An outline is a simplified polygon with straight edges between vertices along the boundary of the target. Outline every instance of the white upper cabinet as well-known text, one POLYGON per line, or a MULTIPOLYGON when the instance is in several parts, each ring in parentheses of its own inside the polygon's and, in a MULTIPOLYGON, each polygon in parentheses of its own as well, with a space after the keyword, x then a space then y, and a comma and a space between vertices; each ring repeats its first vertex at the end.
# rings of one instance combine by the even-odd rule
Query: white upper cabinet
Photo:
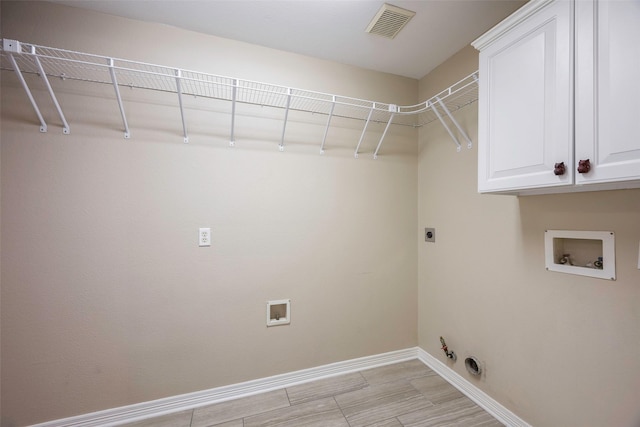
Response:
POLYGON ((590 172, 576 175, 576 184, 583 184, 640 179, 640 0, 606 1, 581 0, 576 2, 576 62, 575 69, 576 95, 575 122, 576 126, 575 145, 576 161, 589 159, 591 167, 590 172))
POLYGON ((480 52, 478 191, 529 194, 640 187, 640 121, 640 86, 633 78, 640 74, 640 0, 608 1, 579 0, 533 0, 473 43, 480 52))
POLYGON ((572 184, 572 131, 573 85, 571 72, 573 47, 572 3, 567 0, 553 3, 529 3, 473 44, 480 50, 479 123, 479 191, 500 191, 572 184), (567 164, 564 175, 553 174, 555 163, 567 164))

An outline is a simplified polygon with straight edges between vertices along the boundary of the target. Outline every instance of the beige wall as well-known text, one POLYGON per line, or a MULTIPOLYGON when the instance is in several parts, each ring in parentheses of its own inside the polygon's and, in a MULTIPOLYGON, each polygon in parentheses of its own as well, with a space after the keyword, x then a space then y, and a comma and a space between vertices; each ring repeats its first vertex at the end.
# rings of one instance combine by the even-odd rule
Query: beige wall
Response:
MULTIPOLYGON (((640 272, 637 268, 640 233, 640 190, 631 190, 522 197, 477 194, 477 149, 457 151, 440 123, 433 123, 420 130, 419 177, 419 227, 436 227, 437 243, 419 243, 419 346, 449 365, 457 372, 534 426, 626 426, 637 426, 640 422, 640 272), (609 281, 544 271, 544 229, 610 230, 615 232, 617 281, 609 281), (464 366, 464 358, 474 354, 483 364, 486 374, 479 380, 470 377, 464 366), (449 363, 440 349, 440 335, 458 355, 457 363, 449 363)), ((477 53, 470 47, 463 50, 420 82, 421 100, 477 69, 477 53)), ((477 142, 477 103, 454 115, 477 142)))
MULTIPOLYGON (((37 120, 13 73, 2 73, 2 237, 2 426, 25 425, 224 385, 368 355, 412 347, 417 344, 417 254, 415 248, 417 216, 417 132, 412 129, 393 129, 376 162, 370 158, 382 127, 375 124, 358 160, 352 157, 363 123, 340 122, 330 132, 325 156, 318 155, 325 119, 294 116, 287 128, 286 152, 277 151, 282 123, 245 115, 238 117, 236 149, 227 148, 229 115, 203 100, 186 100, 191 144, 183 144, 175 95, 123 91, 133 138, 124 140, 117 108, 109 87, 93 87, 67 81, 53 81, 71 127, 71 135, 62 135, 60 121, 37 80, 30 79, 50 126, 48 134, 39 133, 37 120), (291 298, 291 325, 266 328, 266 300, 291 298), (212 227, 212 247, 197 248, 198 227, 212 227)), ((2 1, 2 36, 49 46, 86 51, 401 104, 416 103, 419 82, 161 26, 83 12, 52 4, 2 1)))
MULTIPOLYGON (((442 127, 435 122, 419 131, 420 151, 416 159, 415 131, 394 129, 377 162, 369 159, 377 138, 367 138, 361 159, 352 159, 361 124, 337 121, 324 157, 317 154, 324 119, 295 116, 287 129, 286 153, 276 151, 282 123, 252 116, 252 108, 238 118, 238 147, 226 148, 229 116, 223 107, 199 100, 186 100, 191 143, 184 145, 174 96, 124 91, 133 138, 125 141, 110 89, 53 81, 73 130, 64 137, 53 109, 44 109, 50 132, 40 135, 34 113, 12 73, 2 72, 1 223, 1 312, 2 426, 23 425, 222 385, 417 345, 447 362, 439 348, 440 334, 460 357, 451 367, 534 426, 631 426, 640 422, 636 396, 640 395, 640 271, 636 269, 640 231, 640 190, 525 197, 480 195, 476 193, 477 149, 458 152, 442 127), (544 229, 615 230, 618 281, 612 282, 543 271, 544 229), (265 300, 292 298, 292 325, 266 329, 265 300), (467 355, 477 356, 486 373, 479 381, 468 377, 462 362, 467 355), (195 235, 199 226, 212 226, 213 247, 197 248, 195 235), (422 243, 420 229, 427 226, 437 228, 437 243, 422 243)), ((469 46, 419 82, 401 78, 148 23, 135 22, 42 3, 2 1, 2 36, 35 43, 400 104, 423 100, 477 69, 477 54, 469 46)), ((455 113, 464 128, 477 140, 477 105, 455 113)), ((49 107, 46 94, 36 89, 36 97, 49 107)))
MULTIPOLYGON (((2 260, 1 251, 2 219, 2 210, 0 205, 0 422, 1 424, 2 412, 2 398, 1 400, 2 392, 1 370, 2 348, 2 329, 1 325, 2 313, 2 291, 1 293, 2 285, 2 276, 1 272, 2 260)), ((2 174, 1 171, 1 148, 0 151, 0 201, 2 192, 1 179, 2 174)), ((2 21, 2 7, 0 7, 0 24, 2 21)), ((2 128, 2 116, 0 113, 0 131, 2 128)), ((0 98, 2 93, 2 88, 0 84, 0 98)), ((0 137, 0 139, 0 145, 2 142, 0 137)), ((0 33, 1 31, 1 25, 0 27, 0 33)))

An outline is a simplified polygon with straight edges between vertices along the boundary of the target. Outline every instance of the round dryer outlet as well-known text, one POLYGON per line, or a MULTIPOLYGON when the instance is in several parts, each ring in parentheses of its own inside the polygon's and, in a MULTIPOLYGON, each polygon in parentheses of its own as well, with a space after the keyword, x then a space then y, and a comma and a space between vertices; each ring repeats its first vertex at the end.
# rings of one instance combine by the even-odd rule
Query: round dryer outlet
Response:
POLYGON ((465 366, 468 372, 472 375, 476 376, 480 376, 482 372, 482 369, 480 363, 475 357, 471 356, 465 359, 465 366))

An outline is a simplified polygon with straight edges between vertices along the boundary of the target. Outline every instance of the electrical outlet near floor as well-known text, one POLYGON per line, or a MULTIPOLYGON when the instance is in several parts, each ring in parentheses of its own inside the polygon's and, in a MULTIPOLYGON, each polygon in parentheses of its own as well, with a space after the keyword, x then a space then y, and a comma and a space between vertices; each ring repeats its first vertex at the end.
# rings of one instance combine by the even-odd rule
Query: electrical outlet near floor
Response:
POLYGON ((199 246, 202 247, 206 247, 211 246, 211 229, 209 228, 199 228, 199 246))

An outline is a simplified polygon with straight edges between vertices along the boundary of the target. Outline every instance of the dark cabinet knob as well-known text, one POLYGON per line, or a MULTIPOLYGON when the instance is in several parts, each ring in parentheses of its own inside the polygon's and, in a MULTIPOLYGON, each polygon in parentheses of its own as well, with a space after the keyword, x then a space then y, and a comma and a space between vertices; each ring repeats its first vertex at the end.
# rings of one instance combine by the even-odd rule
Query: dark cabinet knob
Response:
POLYGON ((557 176, 564 175, 565 173, 565 166, 564 162, 559 162, 561 163, 556 163, 554 167, 554 174, 557 176))
POLYGON ((589 158, 585 160, 579 160, 578 168, 577 169, 578 173, 582 174, 590 172, 591 167, 589 158))

